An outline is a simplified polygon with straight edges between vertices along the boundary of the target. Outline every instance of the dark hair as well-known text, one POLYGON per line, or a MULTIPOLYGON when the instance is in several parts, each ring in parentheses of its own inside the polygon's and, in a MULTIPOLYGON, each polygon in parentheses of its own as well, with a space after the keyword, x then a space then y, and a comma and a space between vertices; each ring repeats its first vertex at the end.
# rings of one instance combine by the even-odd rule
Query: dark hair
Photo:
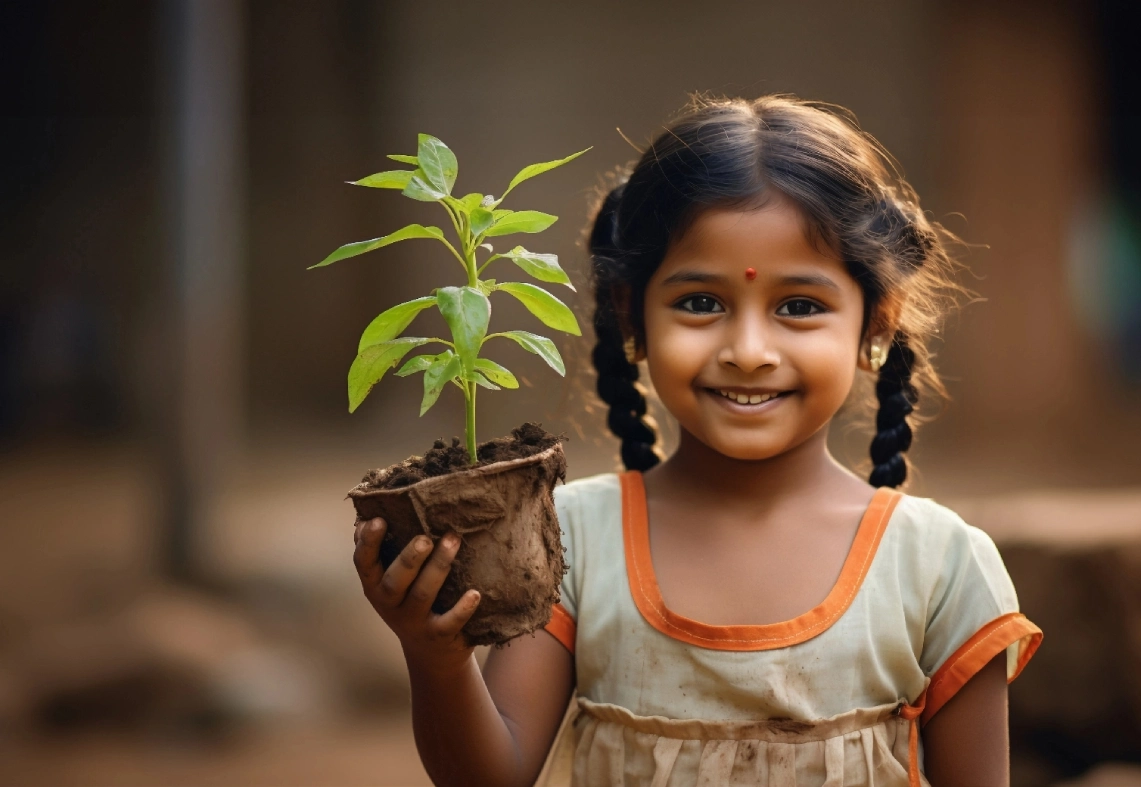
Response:
POLYGON ((622 440, 621 455, 627 469, 647 470, 659 462, 656 431, 646 415, 645 391, 638 383, 638 366, 628 361, 623 346, 623 329, 644 347, 642 314, 645 288, 672 241, 682 234, 700 211, 713 207, 756 206, 777 192, 802 210, 816 239, 838 252, 865 295, 864 334, 884 317, 886 306, 899 312, 886 361, 880 370, 876 390, 879 407, 871 453, 874 465, 869 481, 876 486, 899 486, 907 478, 906 450, 911 446, 913 413, 921 386, 943 396, 944 390, 931 364, 928 343, 944 313, 960 290, 952 278, 956 266, 946 249, 953 236, 922 213, 914 190, 902 179, 886 151, 843 109, 787 96, 765 96, 755 100, 699 99, 660 135, 601 203, 589 237, 596 308, 593 321, 597 342, 592 354, 599 396, 609 407, 608 426, 622 440))

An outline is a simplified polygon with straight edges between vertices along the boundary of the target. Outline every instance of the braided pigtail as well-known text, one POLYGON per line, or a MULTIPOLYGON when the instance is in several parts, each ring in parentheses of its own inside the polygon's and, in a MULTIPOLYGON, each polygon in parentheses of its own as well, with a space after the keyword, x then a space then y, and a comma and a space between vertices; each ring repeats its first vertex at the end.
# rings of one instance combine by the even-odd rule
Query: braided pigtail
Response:
POLYGON ((624 339, 614 298, 614 287, 624 283, 616 218, 623 187, 619 186, 607 195, 596 218, 591 234, 590 245, 595 283, 596 307, 593 322, 597 342, 592 352, 592 361, 597 373, 597 393, 609 407, 607 422, 611 431, 621 439, 620 456, 627 470, 645 471, 659 463, 660 458, 655 449, 657 437, 652 420, 646 416, 647 404, 644 388, 638 383, 639 371, 637 364, 628 362, 624 349, 624 339))
MULTIPOLYGON (((907 478, 909 465, 904 454, 912 445, 915 425, 911 417, 918 403, 920 382, 940 393, 941 387, 933 373, 926 347, 921 339, 917 344, 912 337, 929 335, 933 328, 923 309, 903 308, 875 387, 877 403, 876 430, 870 449, 873 466, 868 482, 874 486, 900 487, 907 478)), ((891 263, 880 269, 877 285, 870 289, 878 301, 892 291, 916 292, 922 284, 922 273, 938 244, 938 237, 910 195, 890 192, 877 203, 864 243, 873 244, 868 250, 869 258, 881 255, 891 263)))
POLYGON ((868 482, 874 486, 898 487, 907 479, 908 466, 904 453, 911 446, 913 434, 908 418, 918 400, 918 391, 912 383, 912 372, 915 362, 915 353, 908 345, 906 334, 897 333, 892 343, 876 384, 876 395, 879 405, 876 417, 876 433, 872 442, 870 452, 874 466, 868 482))

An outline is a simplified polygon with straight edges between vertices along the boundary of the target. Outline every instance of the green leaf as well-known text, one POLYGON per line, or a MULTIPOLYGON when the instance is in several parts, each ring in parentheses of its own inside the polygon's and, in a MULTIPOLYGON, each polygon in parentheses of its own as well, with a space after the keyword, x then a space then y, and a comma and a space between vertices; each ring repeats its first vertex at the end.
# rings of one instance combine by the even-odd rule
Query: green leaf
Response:
POLYGON ((581 332, 575 317, 569 308, 554 296, 539 287, 529 284, 517 282, 509 282, 496 285, 496 289, 507 292, 519 300, 533 314, 550 327, 579 336, 581 332))
POLYGON ((494 223, 494 218, 492 212, 483 207, 476 207, 470 211, 470 219, 471 231, 474 236, 479 236, 486 232, 494 223))
POLYGON ((470 214, 472 210, 480 206, 483 196, 477 192, 472 192, 457 200, 457 203, 466 214, 470 214))
POLYGON ((415 156, 395 154, 391 154, 386 157, 391 160, 419 167, 419 159, 415 156))
POLYGON ((477 280, 477 288, 485 295, 489 296, 495 289, 495 279, 477 280))
POLYGON ((499 236, 517 233, 535 233, 543 231, 557 221, 557 217, 552 215, 537 211, 526 210, 514 212, 499 218, 491 228, 484 233, 488 237, 499 236))
POLYGON ((530 275, 544 282, 564 284, 574 291, 575 289, 565 271, 559 266, 557 255, 529 252, 521 246, 516 246, 515 248, 503 254, 530 275))
POLYGON ((591 149, 593 149, 588 147, 587 149, 580 151, 565 158, 553 161, 529 165, 521 170, 512 180, 504 193, 504 196, 520 183, 541 174, 554 169, 575 159, 591 149))
POLYGON ((405 377, 415 373, 425 371, 432 363, 436 357, 435 355, 420 355, 409 359, 394 375, 401 377, 405 377))
POLYGON ((439 308, 450 328, 457 353, 462 361, 464 371, 468 373, 472 370, 489 323, 491 308, 489 298, 477 289, 466 287, 445 287, 438 290, 437 297, 439 308))
POLYGON ((446 351, 436 356, 430 367, 424 373, 424 392, 419 415, 424 415, 437 401, 444 387, 462 371, 462 364, 460 358, 450 350, 446 351))
POLYGON ((406 170, 399 170, 395 171, 387 171, 374 174, 349 183, 355 185, 376 188, 403 190, 408 186, 414 172, 406 170))
POLYGON ((319 268, 341 260, 356 256, 403 240, 421 238, 431 238, 443 240, 443 232, 435 226, 426 227, 418 224, 412 224, 383 237, 349 244, 340 247, 319 263, 306 269, 319 268))
POLYGON ((458 163, 454 154, 445 144, 435 137, 425 134, 420 134, 418 138, 418 148, 417 155, 419 168, 428 183, 437 190, 447 195, 451 193, 458 173, 458 163))
POLYGON ((492 211, 495 219, 497 221, 506 216, 510 215, 514 213, 514 211, 509 209, 495 209, 492 211))
POLYGON ((358 352, 363 352, 366 347, 389 341, 403 332, 420 311, 436 304, 436 297, 427 296, 394 306, 377 316, 366 328, 361 336, 358 347, 358 352))
POLYGON ((433 340, 426 338, 412 338, 406 337, 382 344, 370 346, 356 356, 349 370, 348 379, 349 411, 354 412, 375 385, 381 380, 385 373, 399 362, 411 350, 433 340))
POLYGON ((475 371, 483 374, 491 381, 505 388, 512 389, 518 388, 519 384, 515 376, 508 370, 504 367, 486 358, 478 358, 475 363, 475 371))
POLYGON ((472 372, 468 379, 480 386, 492 390, 501 390, 500 386, 491 383, 488 379, 478 372, 472 372))
POLYGON ((429 182, 422 169, 417 169, 413 174, 407 186, 403 191, 403 195, 419 201, 432 202, 438 201, 448 196, 447 192, 439 189, 429 182))
POLYGON ((565 376, 565 366, 557 347, 550 339, 525 331, 508 331, 498 335, 504 336, 513 340, 527 351, 538 355, 553 369, 561 376, 565 376))

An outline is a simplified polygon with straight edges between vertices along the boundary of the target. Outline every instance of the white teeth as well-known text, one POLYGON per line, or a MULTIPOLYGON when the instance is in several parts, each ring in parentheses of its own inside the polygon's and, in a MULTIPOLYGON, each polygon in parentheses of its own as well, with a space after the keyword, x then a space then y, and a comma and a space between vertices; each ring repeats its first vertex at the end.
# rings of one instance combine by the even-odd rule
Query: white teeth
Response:
POLYGON ((741 404, 759 404, 776 397, 776 394, 740 394, 731 392, 724 390, 719 390, 719 393, 723 396, 741 404))

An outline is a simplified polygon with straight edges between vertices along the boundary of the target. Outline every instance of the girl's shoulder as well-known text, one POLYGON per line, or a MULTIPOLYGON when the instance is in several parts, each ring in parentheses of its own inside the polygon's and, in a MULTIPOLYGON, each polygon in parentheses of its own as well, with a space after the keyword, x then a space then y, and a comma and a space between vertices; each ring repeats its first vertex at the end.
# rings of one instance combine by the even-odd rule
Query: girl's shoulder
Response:
POLYGON ((594 566, 600 561, 617 565, 622 562, 624 534, 624 507, 622 474, 605 473, 571 481, 554 489, 554 502, 567 562, 575 573, 589 563, 594 566))
POLYGON ((621 516, 622 500, 620 477, 617 473, 605 473, 570 481, 554 489, 554 500, 560 523, 564 530, 572 529, 576 530, 583 526, 601 522, 621 516))
POLYGON ((622 505, 621 477, 614 472, 574 480, 554 489, 554 501, 567 570, 560 587, 561 605, 570 617, 577 620, 579 600, 583 597, 587 574, 609 588, 620 588, 624 580, 622 505))
POLYGON ((955 511, 931 499, 901 495, 884 537, 898 569, 912 569, 918 582, 937 596, 962 583, 977 583, 978 590, 984 590, 1000 607, 1018 609, 1013 587, 999 551, 992 538, 984 531, 969 524, 955 511))
POLYGON ((901 493, 890 522, 891 526, 900 537, 921 542, 929 548, 938 544, 967 543, 993 544, 991 538, 982 530, 969 524, 954 510, 929 498, 917 497, 901 493))

